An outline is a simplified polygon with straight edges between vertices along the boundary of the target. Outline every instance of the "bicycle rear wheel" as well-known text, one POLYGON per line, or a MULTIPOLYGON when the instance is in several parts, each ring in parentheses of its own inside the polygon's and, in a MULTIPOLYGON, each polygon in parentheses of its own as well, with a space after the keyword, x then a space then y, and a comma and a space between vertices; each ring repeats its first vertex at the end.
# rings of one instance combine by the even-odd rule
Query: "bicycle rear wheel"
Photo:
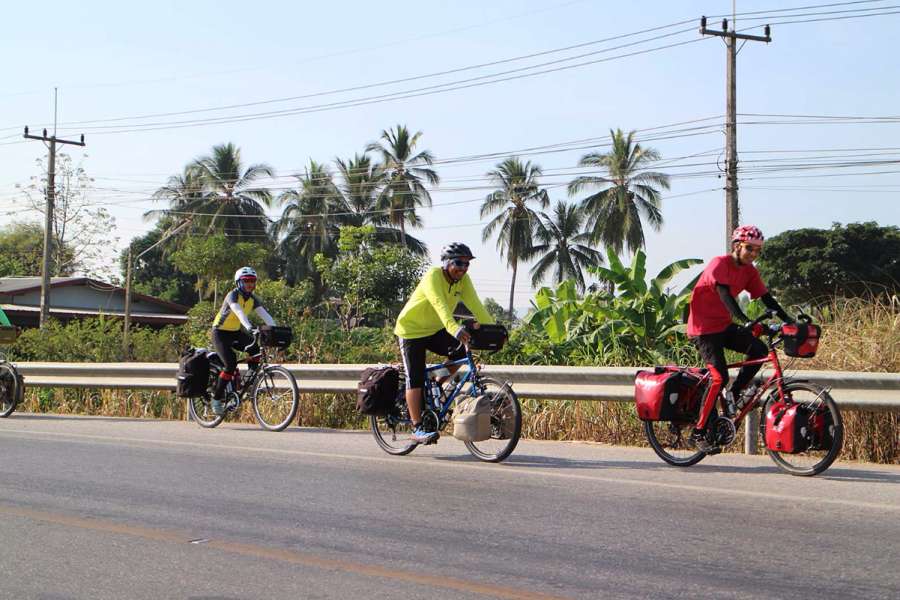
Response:
POLYGON ((191 419, 202 427, 207 428, 213 428, 219 425, 224 419, 226 415, 217 415, 213 412, 211 404, 219 371, 215 368, 211 368, 209 378, 209 383, 206 391, 204 395, 197 397, 192 397, 188 399, 188 408, 191 419))
POLYGON ((252 395, 252 401, 255 417, 260 426, 269 431, 281 431, 288 427, 296 416, 299 405, 299 392, 295 378, 289 370, 282 366, 267 366, 255 384, 252 395))
POLYGON ((674 466, 685 467, 691 466, 701 461, 707 455, 696 448, 690 437, 693 429, 692 424, 662 421, 643 421, 643 427, 646 438, 656 454, 667 463, 674 466))
POLYGON ((5 418, 11 415, 17 407, 19 392, 18 388, 19 384, 15 371, 11 364, 3 361, 0 365, 0 418, 5 418))
POLYGON ((370 415, 370 426, 377 444, 386 452, 393 455, 406 455, 413 451, 418 444, 412 439, 412 425, 408 415, 404 394, 400 392, 393 410, 387 415, 382 416, 370 415))
POLYGON ((472 455, 481 460, 488 462, 501 462, 511 455, 517 445, 521 434, 522 420, 521 406, 515 393, 510 386, 488 377, 480 377, 475 387, 480 388, 480 393, 489 395, 491 399, 491 437, 486 440, 475 442, 465 442, 466 447, 472 455))
MULTIPOLYGON (((825 388, 810 382, 793 381, 785 384, 784 389, 785 396, 804 408, 808 413, 822 419, 822 427, 818 435, 809 430, 805 442, 810 446, 802 452, 794 453, 785 453, 766 448, 767 453, 779 469, 795 476, 814 476, 826 470, 837 458, 841 452, 843 440, 843 423, 838 407, 825 388)), ((779 399, 773 394, 766 402, 760 425, 760 437, 765 444, 766 434, 766 416, 770 406, 779 399)))

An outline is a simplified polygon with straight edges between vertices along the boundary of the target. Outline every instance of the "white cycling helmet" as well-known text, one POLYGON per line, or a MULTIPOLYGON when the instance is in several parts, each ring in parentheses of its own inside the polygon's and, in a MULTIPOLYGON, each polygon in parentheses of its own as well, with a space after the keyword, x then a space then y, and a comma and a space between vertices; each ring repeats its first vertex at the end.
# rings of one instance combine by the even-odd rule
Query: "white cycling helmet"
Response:
POLYGON ((234 275, 234 279, 235 283, 239 283, 243 279, 249 279, 256 280, 258 276, 255 270, 248 266, 239 268, 234 275))

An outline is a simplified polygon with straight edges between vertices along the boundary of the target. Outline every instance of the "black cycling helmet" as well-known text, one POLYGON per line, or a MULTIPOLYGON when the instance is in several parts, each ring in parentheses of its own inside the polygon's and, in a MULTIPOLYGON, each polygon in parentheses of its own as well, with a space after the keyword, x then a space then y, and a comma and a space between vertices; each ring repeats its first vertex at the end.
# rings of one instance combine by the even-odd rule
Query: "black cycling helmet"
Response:
POLYGON ((471 250, 466 244, 459 242, 454 242, 446 245, 442 248, 440 257, 441 261, 446 261, 455 258, 460 258, 462 257, 475 258, 471 250))

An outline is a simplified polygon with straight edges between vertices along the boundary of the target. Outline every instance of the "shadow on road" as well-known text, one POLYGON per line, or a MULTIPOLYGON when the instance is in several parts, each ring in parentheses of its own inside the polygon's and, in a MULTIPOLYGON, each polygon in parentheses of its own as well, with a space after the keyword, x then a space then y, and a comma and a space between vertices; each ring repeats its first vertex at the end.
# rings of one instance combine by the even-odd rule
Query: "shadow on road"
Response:
MULTIPOLYGON (((764 465, 751 466, 699 464, 687 469, 681 469, 653 460, 596 460, 574 459, 533 455, 515 454, 501 464, 511 467, 531 467, 536 468, 592 470, 603 469, 626 469, 644 471, 700 472, 707 473, 713 472, 722 473, 769 473, 776 472, 776 467, 764 465)), ((480 462, 475 457, 464 455, 458 456, 437 456, 436 460, 455 462, 480 462)))
POLYGON ((894 484, 900 484, 900 473, 893 473, 882 471, 862 470, 858 470, 850 468, 842 468, 832 468, 817 477, 820 479, 851 482, 858 481, 872 481, 889 483, 894 484))
MULTIPOLYGON (((703 462, 688 468, 673 467, 655 460, 603 460, 573 459, 535 455, 515 454, 501 464, 514 468, 529 467, 536 468, 582 470, 625 469, 643 471, 665 471, 702 474, 716 473, 727 474, 778 474, 782 473, 773 465, 768 464, 750 465, 725 465, 703 462)), ((845 482, 862 481, 900 484, 900 473, 843 467, 836 467, 815 478, 845 482)), ((475 457, 464 455, 458 456, 438 456, 435 460, 454 462, 479 462, 475 457)))
POLYGON ((22 413, 15 413, 10 417, 10 421, 24 420, 45 421, 55 421, 69 419, 75 419, 87 421, 108 421, 112 420, 124 422, 169 422, 169 420, 162 419, 127 417, 116 417, 93 415, 67 414, 22 413))

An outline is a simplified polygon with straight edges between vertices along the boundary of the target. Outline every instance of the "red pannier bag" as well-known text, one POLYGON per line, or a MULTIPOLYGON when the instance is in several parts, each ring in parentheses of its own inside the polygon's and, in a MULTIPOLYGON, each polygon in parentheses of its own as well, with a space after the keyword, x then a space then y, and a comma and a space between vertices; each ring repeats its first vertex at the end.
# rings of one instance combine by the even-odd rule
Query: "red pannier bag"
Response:
POLYGON ((646 421, 691 421, 696 419, 699 407, 698 383, 701 375, 700 369, 683 369, 675 367, 657 367, 652 371, 638 371, 635 378, 634 395, 637 412, 640 419, 646 421))
POLYGON ((810 412, 806 407, 798 404, 788 404, 779 401, 771 404, 766 414, 765 437, 766 448, 780 453, 793 454, 804 452, 809 448, 811 435, 810 412))
POLYGON ((786 324, 782 325, 781 331, 784 344, 784 353, 789 357, 811 358, 815 356, 817 350, 821 332, 821 328, 814 324, 801 322, 794 324, 786 324))

